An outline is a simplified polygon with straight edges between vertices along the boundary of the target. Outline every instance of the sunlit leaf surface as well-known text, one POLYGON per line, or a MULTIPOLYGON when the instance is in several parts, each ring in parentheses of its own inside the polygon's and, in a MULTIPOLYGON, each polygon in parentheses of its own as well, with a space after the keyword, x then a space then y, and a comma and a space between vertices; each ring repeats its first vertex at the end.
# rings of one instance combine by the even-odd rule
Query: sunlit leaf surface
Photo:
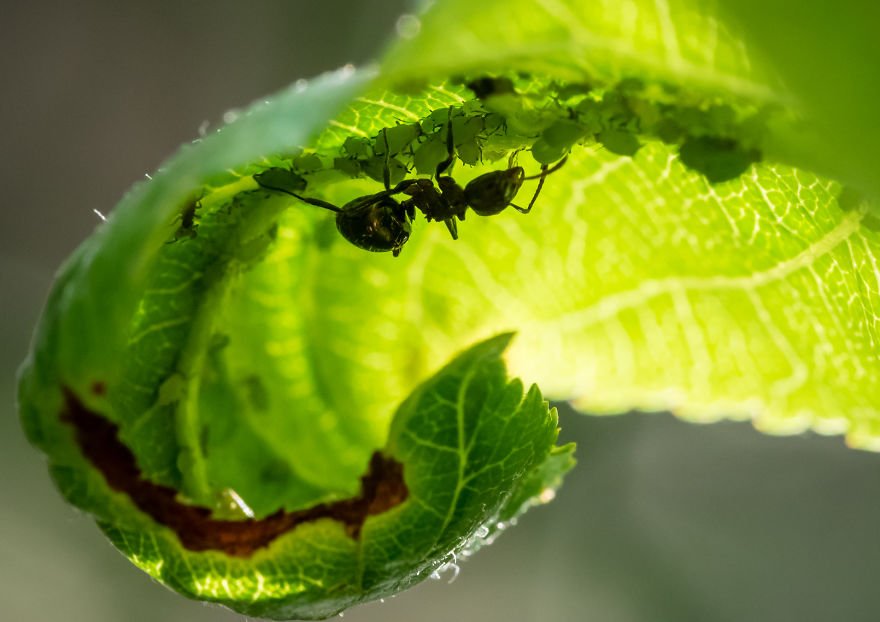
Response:
POLYGON ((880 288, 878 222, 860 193, 803 168, 812 157, 776 158, 799 119, 768 62, 757 59, 705 3, 636 1, 604 3, 446 0, 424 15, 419 36, 395 43, 379 70, 344 70, 280 93, 176 157, 122 200, 107 223, 70 258, 56 284, 21 379, 20 409, 29 438, 50 456, 54 478, 70 502, 93 514, 118 548, 147 572, 188 596, 220 602, 253 616, 316 618, 407 587, 489 541, 528 505, 548 500, 572 463, 570 447, 555 447, 556 419, 535 387, 525 392, 505 371, 591 413, 668 409, 687 419, 745 418, 770 433, 805 430, 843 434, 857 447, 879 447, 877 325, 880 288), (427 182, 450 151, 456 161, 446 170, 462 188, 482 174, 523 167, 527 178, 514 202, 524 207, 536 193, 541 165, 550 170, 528 215, 509 208, 488 218, 469 210, 456 239, 420 205, 400 257, 358 249, 336 231, 334 210, 418 173, 427 182), (223 522, 294 525, 256 544, 225 541, 223 522), (378 454, 388 461, 382 473, 366 467, 378 454), (109 429, 97 450, 82 440, 109 429), (170 520, 193 510, 201 522, 170 520))

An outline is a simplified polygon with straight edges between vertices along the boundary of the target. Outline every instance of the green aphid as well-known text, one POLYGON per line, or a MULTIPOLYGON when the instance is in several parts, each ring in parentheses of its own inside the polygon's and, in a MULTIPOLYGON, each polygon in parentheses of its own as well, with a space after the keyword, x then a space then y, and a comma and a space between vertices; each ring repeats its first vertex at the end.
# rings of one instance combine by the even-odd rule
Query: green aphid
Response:
POLYGON ((479 100, 470 100, 463 103, 460 108, 461 113, 465 116, 471 116, 476 115, 483 116, 486 112, 482 104, 479 100))
POLYGON ((641 146, 636 134, 614 129, 606 129, 596 135, 596 140, 611 152, 620 155, 633 157, 641 146))
POLYGON ((602 106, 600 102, 592 99, 585 99, 574 108, 578 122, 584 129, 586 134, 595 134, 603 129, 602 110, 602 106))
POLYGON ((360 176, 362 169, 361 164, 357 159, 344 157, 334 159, 334 169, 335 169, 352 178, 360 176))
POLYGON ((376 155, 380 155, 385 153, 386 140, 387 142, 389 153, 393 155, 400 153, 408 147, 422 134, 422 130, 419 124, 403 124, 392 127, 386 128, 379 133, 374 139, 375 142, 373 150, 376 155))
POLYGON ((567 119, 563 119, 555 122, 548 127, 542 132, 541 137, 550 147, 561 149, 567 149, 586 136, 587 132, 583 125, 575 121, 567 119))
POLYGON ((491 135, 499 131, 503 131, 506 127, 506 120, 502 115, 495 113, 488 113, 483 118, 484 131, 489 135, 491 135))
POLYGON ((482 162, 495 162, 504 158, 508 156, 509 151, 505 149, 486 149, 482 151, 482 162))
POLYGON ((643 130, 650 130, 662 122, 663 118, 662 112, 656 104, 642 99, 633 99, 628 102, 629 106, 638 120, 639 127, 643 130))
MULTIPOLYGON (((369 177, 381 183, 384 183, 384 177, 386 161, 384 156, 375 156, 364 161, 362 165, 364 173, 369 177)), ((389 180, 391 185, 395 185, 404 179, 408 171, 404 164, 397 159, 392 157, 388 161, 389 180)))
POLYGON ((347 156, 351 158, 361 159, 365 159, 372 156, 371 140, 365 138, 349 136, 342 145, 342 152, 347 156))
POLYGON ((462 116, 453 119, 452 124, 452 128, 456 146, 468 145, 475 142, 479 134, 484 130, 483 118, 479 116, 466 117, 462 116))
POLYGON ((431 136, 427 141, 423 143, 415 150, 413 161, 417 173, 422 174, 434 174, 436 168, 438 164, 447 158, 448 153, 444 138, 438 133, 431 136))
POLYGON ((473 166, 474 165, 481 161, 482 153, 479 144, 476 142, 469 143, 458 146, 456 150, 457 151, 458 159, 464 164, 473 166))
POLYGON ((538 138, 533 144, 531 148, 531 152, 534 159, 539 163, 543 165, 548 165, 561 159, 569 150, 565 147, 555 146, 551 145, 543 138, 538 138))
POLYGON ((684 128, 674 119, 663 117, 658 122, 653 129, 654 134, 662 141, 667 144, 677 144, 681 142, 686 135, 684 128))
POLYGON ((283 168, 274 167, 264 170, 254 175, 255 181, 262 186, 281 190, 288 193, 295 192, 299 192, 305 189, 307 185, 306 179, 296 172, 283 168))
POLYGON ((681 162, 688 167, 703 174, 710 183, 719 183, 737 178, 747 170, 751 164, 760 160, 760 152, 755 149, 748 149, 731 139, 706 136, 687 137, 680 148, 679 153, 681 162))
POLYGON ((293 166, 299 173, 306 173, 315 172, 323 169, 323 164, 318 156, 313 153, 305 154, 298 157, 293 160, 293 166))
POLYGON ((421 120, 420 125, 421 130, 423 135, 429 135, 435 132, 440 126, 436 124, 434 119, 430 115, 421 120))
MULTIPOLYGON (((441 108, 431 112, 428 117, 433 125, 434 128, 445 128, 448 121, 450 113, 448 108, 441 108)), ((462 116, 453 108, 452 114, 453 122, 457 116, 462 116)))
POLYGON ((605 94, 601 102, 601 114, 605 127, 615 128, 619 128, 627 124, 634 116, 625 99, 619 94, 615 92, 610 92, 605 94))

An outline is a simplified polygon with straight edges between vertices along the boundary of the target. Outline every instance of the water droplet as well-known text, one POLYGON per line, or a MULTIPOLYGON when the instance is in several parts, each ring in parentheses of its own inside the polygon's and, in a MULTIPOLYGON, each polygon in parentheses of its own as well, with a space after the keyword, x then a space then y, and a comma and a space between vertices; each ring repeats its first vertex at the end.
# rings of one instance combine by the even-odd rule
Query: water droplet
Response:
POLYGON ((235 110, 229 110, 224 113, 222 118, 225 124, 230 124, 237 120, 239 116, 239 112, 235 110))
POLYGON ((479 538, 484 538, 489 535, 489 528, 484 525, 482 525, 477 528, 475 532, 475 536, 479 538))
POLYGON ((403 14, 398 19, 396 23, 396 32, 401 38, 408 39, 414 38, 420 32, 421 24, 419 18, 411 14, 403 14))
POLYGON ((381 603, 385 603, 385 599, 384 598, 380 598, 379 601, 381 603))
POLYGON ((198 130, 198 135, 201 137, 206 137, 209 126, 209 120, 205 120, 199 125, 198 130))
POLYGON ((308 87, 308 81, 305 79, 298 79, 294 84, 294 88, 296 93, 304 92, 308 87))
POLYGON ((350 78, 355 72, 355 67, 352 63, 347 63, 338 70, 338 75, 340 79, 345 80, 350 78))
POLYGON ((236 491, 230 488, 228 488, 223 491, 230 499, 233 505, 237 509, 248 518, 254 518, 255 515, 253 511, 236 491))
POLYGON ((545 504, 551 502, 555 498, 556 494, 554 489, 550 488, 544 488, 541 492, 539 496, 539 501, 545 504))

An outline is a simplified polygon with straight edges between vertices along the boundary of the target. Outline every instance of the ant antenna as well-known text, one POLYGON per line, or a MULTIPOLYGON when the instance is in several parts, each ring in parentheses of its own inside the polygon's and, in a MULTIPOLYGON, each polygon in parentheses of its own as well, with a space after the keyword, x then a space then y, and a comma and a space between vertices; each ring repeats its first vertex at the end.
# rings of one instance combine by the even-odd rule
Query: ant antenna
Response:
POLYGON ((547 165, 542 165, 542 173, 532 176, 524 177, 524 180, 530 180, 544 177, 560 169, 565 163, 567 161, 568 155, 566 155, 558 162, 551 168, 547 169, 547 165))
POLYGON ((323 201, 319 199, 310 198, 302 196, 285 188, 273 185, 262 180, 260 180, 260 186, 269 190, 277 191, 286 194, 290 195, 308 204, 326 209, 338 213, 343 211, 340 208, 328 202, 323 201))
POLYGON ((566 155, 556 164, 550 169, 547 164, 542 165, 540 175, 525 177, 524 180, 527 180, 539 178, 539 182, 532 198, 527 208, 522 208, 513 204, 510 205, 520 212, 526 214, 530 212, 543 186, 546 176, 560 169, 565 164, 568 156, 566 155))

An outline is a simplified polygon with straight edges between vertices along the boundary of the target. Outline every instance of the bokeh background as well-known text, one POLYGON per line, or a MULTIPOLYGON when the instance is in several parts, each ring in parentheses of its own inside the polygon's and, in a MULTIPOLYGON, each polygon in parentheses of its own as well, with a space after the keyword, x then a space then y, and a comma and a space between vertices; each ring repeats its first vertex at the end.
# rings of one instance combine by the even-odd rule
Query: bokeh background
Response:
MULTIPOLYGON (((109 212, 126 189, 204 127, 217 125, 226 110, 240 107, 295 80, 349 63, 362 64, 379 54, 407 1, 306 0, 188 0, 44 2, 6 3, 0 23, 0 65, 3 81, 0 249, 0 619, 20 622, 201 621, 227 622, 244 619, 225 610, 188 601, 155 584, 111 548, 89 518, 66 506, 52 487, 43 458, 22 439, 14 404, 14 377, 57 265, 99 224, 93 209, 109 212)), ((460 577, 450 584, 451 573, 390 600, 349 610, 345 618, 356 621, 640 621, 877 620, 880 616, 878 526, 880 522, 880 456, 847 450, 839 438, 761 436, 746 424, 688 425, 663 414, 594 418, 562 410, 563 438, 579 442, 579 464, 554 502, 525 516, 517 527, 462 566, 460 577)))

